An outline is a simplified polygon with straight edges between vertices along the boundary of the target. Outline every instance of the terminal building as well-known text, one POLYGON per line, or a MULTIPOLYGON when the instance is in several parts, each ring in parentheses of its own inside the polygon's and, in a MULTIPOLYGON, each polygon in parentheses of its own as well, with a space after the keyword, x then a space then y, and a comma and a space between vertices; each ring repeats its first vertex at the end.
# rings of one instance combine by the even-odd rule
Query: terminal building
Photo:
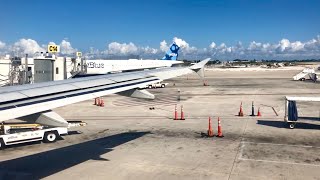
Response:
POLYGON ((42 53, 38 56, 33 58, 25 57, 11 57, 8 55, 0 58, 0 86, 4 86, 26 84, 30 84, 42 82, 61 80, 71 78, 77 74, 85 71, 84 65, 84 61, 79 57, 75 58, 69 57, 59 57, 53 54, 46 53, 42 53))

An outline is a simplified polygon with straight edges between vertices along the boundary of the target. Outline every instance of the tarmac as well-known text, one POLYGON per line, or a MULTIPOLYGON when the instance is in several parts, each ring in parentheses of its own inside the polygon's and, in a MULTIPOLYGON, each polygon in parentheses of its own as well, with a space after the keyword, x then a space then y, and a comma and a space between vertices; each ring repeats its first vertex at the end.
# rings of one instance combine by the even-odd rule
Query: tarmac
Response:
POLYGON ((203 82, 195 74, 168 80, 169 84, 166 88, 150 89, 149 91, 157 96, 155 100, 144 100, 115 95, 104 97, 105 107, 93 106, 94 100, 78 103, 53 110, 68 120, 82 120, 89 124, 85 127, 74 128, 64 139, 51 144, 33 143, 10 147, 0 152, 0 179, 127 179, 220 179, 232 180, 239 179, 320 179, 320 112, 319 103, 298 103, 299 122, 294 129, 289 129, 287 124, 283 121, 284 115, 285 96, 320 96, 320 83, 292 81, 292 76, 301 71, 296 69, 265 71, 237 71, 206 70, 206 79, 209 86, 203 86, 203 82), (202 136, 208 131, 208 119, 211 115, 214 133, 217 134, 217 117, 221 118, 223 138, 210 138, 202 136), (180 106, 183 105, 186 121, 173 120, 175 104, 180 116, 180 106), (252 101, 254 101, 255 115, 260 107, 262 117, 251 116, 252 101), (244 117, 237 117, 241 101, 243 105, 244 117))

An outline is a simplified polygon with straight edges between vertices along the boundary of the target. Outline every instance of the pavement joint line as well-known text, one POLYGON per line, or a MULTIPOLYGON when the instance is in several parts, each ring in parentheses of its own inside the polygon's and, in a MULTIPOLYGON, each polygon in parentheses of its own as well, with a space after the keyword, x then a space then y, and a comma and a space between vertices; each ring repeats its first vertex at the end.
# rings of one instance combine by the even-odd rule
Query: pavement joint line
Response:
POLYGON ((242 156, 242 150, 243 152, 242 148, 243 150, 242 145, 243 145, 242 143, 244 139, 244 135, 246 131, 248 122, 248 118, 246 118, 245 127, 242 133, 242 135, 241 140, 240 140, 238 149, 233 162, 231 170, 229 174, 228 180, 230 180, 231 176, 231 175, 234 170, 235 163, 238 158, 236 157, 241 156, 242 156))
MULTIPOLYGON (((240 139, 238 150, 234 159, 233 163, 232 168, 229 175, 228 180, 230 180, 231 175, 234 170, 235 163, 238 158, 239 160, 239 157, 242 158, 242 156, 244 145, 242 142, 244 141, 244 137, 247 127, 249 118, 246 118, 245 127, 242 133, 241 140, 240 139)), ((261 90, 257 89, 256 89, 255 93, 258 94, 258 92, 261 90)), ((254 99, 256 99, 255 97, 257 96, 255 95, 254 94, 254 99)))
POLYGON ((243 149, 244 151, 245 144, 241 142, 239 143, 242 143, 240 153, 239 151, 239 155, 238 159, 241 159, 243 154, 243 149))
POLYGON ((243 157, 239 158, 239 160, 248 161, 264 162, 269 163, 278 163, 283 164, 298 165, 309 166, 320 167, 320 165, 314 164, 297 163, 291 162, 285 162, 277 161, 267 160, 255 159, 241 158, 243 157))
POLYGON ((283 146, 297 147, 312 148, 319 148, 320 150, 320 147, 319 146, 315 146, 301 145, 297 145, 285 144, 269 143, 260 143, 254 142, 244 141, 240 143, 247 144, 259 144, 268 145, 283 146))

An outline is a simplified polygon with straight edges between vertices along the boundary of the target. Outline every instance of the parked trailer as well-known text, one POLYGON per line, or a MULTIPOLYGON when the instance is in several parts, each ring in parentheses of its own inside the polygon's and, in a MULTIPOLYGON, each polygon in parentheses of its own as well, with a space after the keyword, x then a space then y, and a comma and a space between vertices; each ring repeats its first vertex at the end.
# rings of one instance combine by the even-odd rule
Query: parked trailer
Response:
POLYGON ((297 122, 298 118, 298 112, 296 104, 297 101, 312 102, 320 102, 320 97, 292 97, 286 96, 285 99, 285 112, 284 121, 288 123, 289 127, 289 128, 294 129, 295 126, 297 122))
POLYGON ((86 123, 79 121, 72 121, 74 122, 69 122, 69 125, 67 129, 67 127, 48 127, 38 124, 24 124, 20 123, 10 124, 2 124, 0 127, 0 149, 2 149, 10 145, 18 144, 36 141, 42 141, 46 143, 52 143, 59 139, 61 139, 61 136, 69 134, 68 133, 68 128, 70 127, 84 126, 87 124, 86 123))

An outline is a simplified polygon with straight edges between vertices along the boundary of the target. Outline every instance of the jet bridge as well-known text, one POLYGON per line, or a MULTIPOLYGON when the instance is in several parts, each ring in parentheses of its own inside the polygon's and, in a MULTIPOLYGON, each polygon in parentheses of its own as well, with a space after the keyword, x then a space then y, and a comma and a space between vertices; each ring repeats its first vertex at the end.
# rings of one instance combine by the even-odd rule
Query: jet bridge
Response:
POLYGON ((304 102, 320 102, 320 97, 296 97, 286 96, 285 99, 285 112, 284 121, 288 123, 290 128, 292 129, 294 128, 296 123, 298 119, 298 112, 296 104, 297 101, 304 102))

